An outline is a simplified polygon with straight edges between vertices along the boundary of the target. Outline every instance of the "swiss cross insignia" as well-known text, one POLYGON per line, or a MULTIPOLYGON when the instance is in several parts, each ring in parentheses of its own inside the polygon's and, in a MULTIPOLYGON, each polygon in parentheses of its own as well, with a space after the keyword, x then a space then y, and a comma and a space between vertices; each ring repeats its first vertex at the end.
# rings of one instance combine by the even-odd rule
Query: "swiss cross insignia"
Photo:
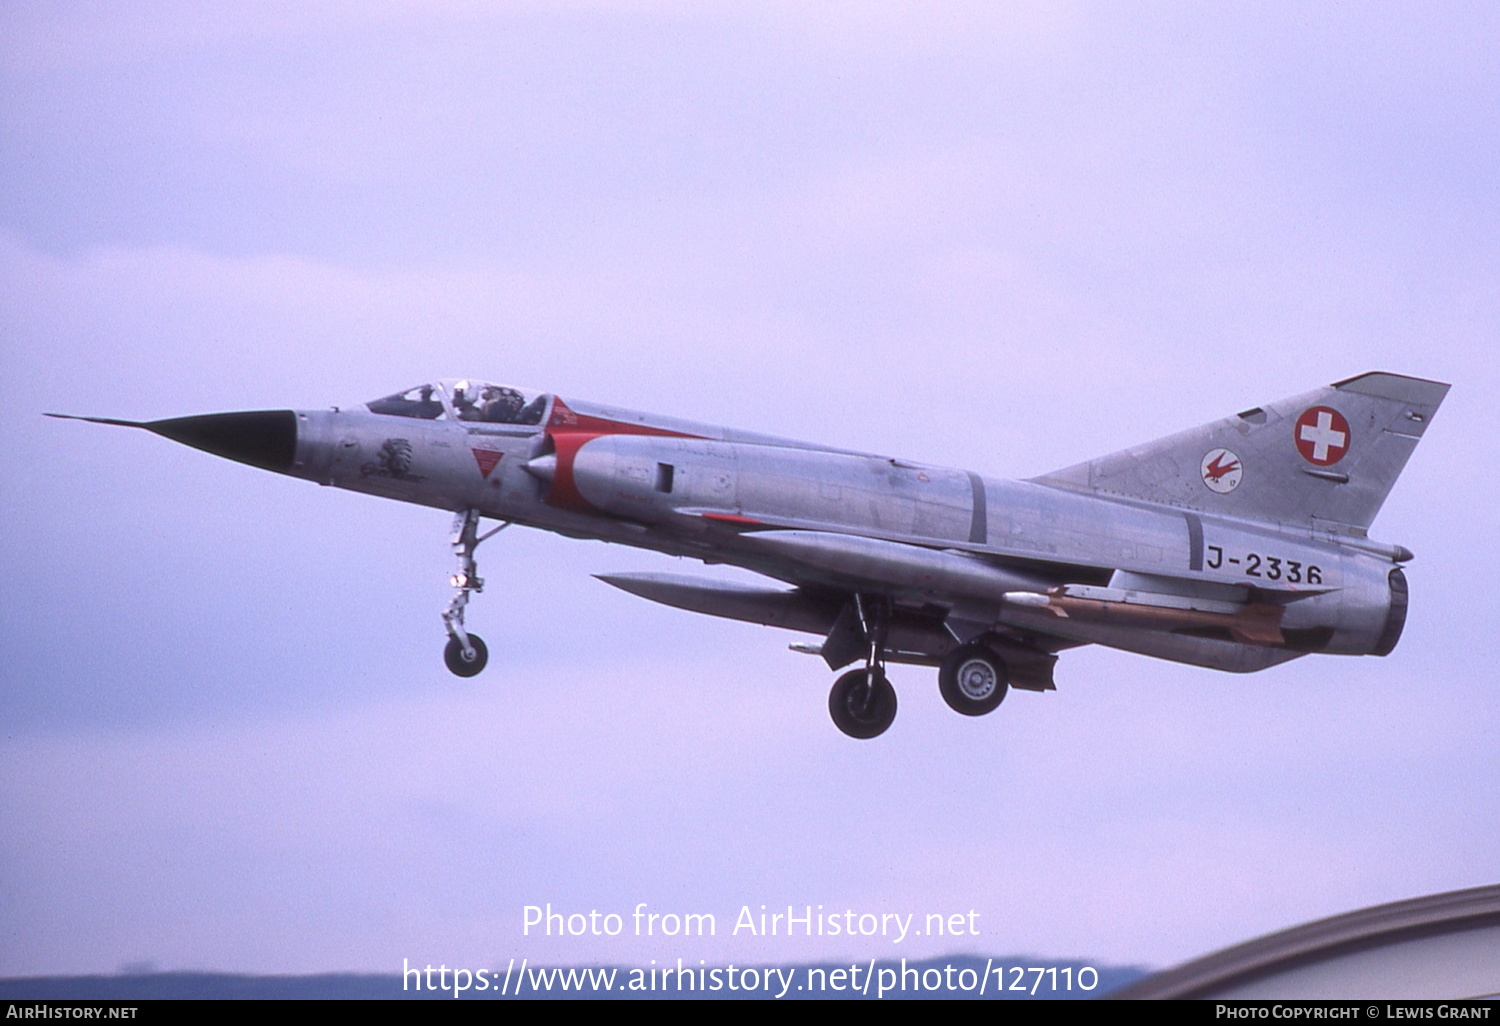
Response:
POLYGON ((1317 466, 1328 466, 1338 462, 1348 451, 1351 440, 1349 424, 1342 414, 1328 406, 1314 406, 1305 410, 1296 420, 1294 428, 1294 442, 1299 453, 1309 462, 1317 466))

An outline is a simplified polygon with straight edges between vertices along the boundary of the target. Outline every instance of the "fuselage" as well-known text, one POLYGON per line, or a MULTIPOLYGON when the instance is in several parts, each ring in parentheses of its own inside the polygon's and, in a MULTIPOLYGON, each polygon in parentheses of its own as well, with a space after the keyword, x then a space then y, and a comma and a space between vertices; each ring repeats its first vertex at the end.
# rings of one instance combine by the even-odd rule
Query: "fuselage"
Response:
POLYGON ((821 640, 791 645, 841 672, 829 692, 829 713, 841 732, 863 740, 882 734, 896 718, 897 695, 884 669, 890 662, 936 666, 940 694, 953 711, 972 718, 993 712, 1010 689, 1051 692, 1059 651, 1088 643, 1230 672, 1254 672, 1312 653, 1387 655, 1398 642, 1406 620, 1408 549, 1369 540, 1368 528, 1450 388, 1441 382, 1382 372, 1370 372, 1027 480, 998 480, 976 473, 572 400, 483 381, 453 379, 425 384, 349 409, 210 414, 147 422, 75 418, 141 428, 230 459, 327 485, 453 511, 454 593, 442 615, 445 665, 459 677, 475 677, 488 664, 487 644, 466 624, 466 606, 484 587, 474 552, 501 527, 516 524, 744 568, 771 580, 752 585, 709 577, 639 572, 598 575, 613 587, 679 609, 804 632, 821 640))
MULTIPOLYGON (((1068 585, 1099 589, 1105 599, 1156 591, 1160 581, 1187 582, 1196 610, 1232 609, 1273 593, 1281 607, 1281 643, 1268 649, 1356 654, 1390 651, 1400 633, 1406 598, 1394 547, 1290 526, 1219 517, 1167 505, 1104 497, 1041 483, 992 479, 974 473, 515 390, 516 401, 489 417, 453 402, 479 385, 442 382, 358 408, 295 412, 296 453, 285 472, 324 484, 455 511, 477 510, 486 516, 577 537, 605 540, 747 568, 807 588, 884 594, 901 608, 939 617, 958 615, 1067 638, 1140 650, 1134 624, 1067 619, 1004 598, 1068 585)), ((1150 654, 1170 654, 1171 638, 1150 638, 1150 654)), ((1226 669, 1258 669, 1254 657, 1226 669)), ((1195 638, 1181 637, 1179 647, 1190 650, 1195 638)))

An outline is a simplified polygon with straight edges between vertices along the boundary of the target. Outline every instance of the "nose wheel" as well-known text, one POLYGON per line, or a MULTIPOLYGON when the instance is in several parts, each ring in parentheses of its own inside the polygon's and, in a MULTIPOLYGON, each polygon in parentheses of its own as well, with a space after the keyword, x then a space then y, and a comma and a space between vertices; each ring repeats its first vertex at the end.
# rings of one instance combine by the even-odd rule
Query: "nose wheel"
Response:
POLYGON ((445 647, 444 659, 448 669, 458 677, 471 677, 480 673, 486 667, 488 656, 487 646, 477 634, 468 633, 467 637, 468 649, 456 638, 450 638, 445 647))
POLYGON ((889 602, 882 597, 854 594, 853 603, 860 627, 868 644, 865 668, 848 671, 835 681, 829 696, 830 715, 838 729, 850 737, 868 739, 879 736, 891 726, 897 711, 896 694, 884 671, 886 638, 890 616, 889 602))
POLYGON ((488 657, 487 647, 479 636, 467 632, 465 628, 465 609, 472 593, 483 591, 484 582, 478 575, 474 552, 478 545, 509 525, 507 521, 481 535, 478 531, 481 512, 472 508, 455 516, 451 543, 459 563, 457 572, 450 577, 450 583, 457 591, 442 616, 449 637, 444 654, 445 663, 450 671, 460 677, 473 677, 484 670, 488 657))

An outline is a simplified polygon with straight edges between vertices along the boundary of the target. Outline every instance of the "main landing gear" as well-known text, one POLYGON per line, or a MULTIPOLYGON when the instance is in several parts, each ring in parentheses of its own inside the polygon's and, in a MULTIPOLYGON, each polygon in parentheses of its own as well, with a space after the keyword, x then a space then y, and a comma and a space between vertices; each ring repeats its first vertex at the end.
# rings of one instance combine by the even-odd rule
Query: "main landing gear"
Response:
POLYGON ((487 647, 480 637, 465 630, 464 621, 465 609, 471 594, 483 591, 484 582, 478 575, 474 552, 479 544, 510 525, 507 521, 480 536, 477 532, 481 514, 476 508, 455 515, 451 543, 459 562, 458 571, 450 577, 450 583, 457 591, 442 616, 449 637, 444 654, 445 663, 451 672, 461 677, 472 677, 483 671, 488 659, 487 647))
POLYGON ((854 603, 860 626, 868 642, 865 668, 848 671, 837 679, 829 695, 829 710, 835 725, 848 736, 861 739, 875 738, 889 728, 895 717, 897 709, 896 694, 884 672, 885 642, 890 613, 888 601, 878 596, 864 596, 855 594, 854 603))
POLYGON ((942 696, 952 710, 968 716, 979 716, 991 712, 1003 701, 1008 689, 1007 671, 1004 663, 994 651, 982 644, 972 642, 954 649, 944 659, 939 669, 939 683, 942 696))
POLYGON ((837 727, 848 736, 861 739, 873 738, 884 732, 893 722, 897 709, 896 692, 881 669, 854 669, 838 677, 829 695, 829 713, 837 727))
MULTIPOLYGON (((883 597, 857 594, 837 620, 820 650, 832 666, 845 665, 864 653, 864 667, 847 671, 836 679, 829 696, 829 712, 836 726, 848 736, 866 740, 880 735, 891 726, 897 711, 897 696, 885 673, 886 647, 892 613, 891 601, 883 597)), ((949 707, 962 715, 976 717, 990 713, 1000 705, 1009 690, 1010 670, 997 650, 979 638, 957 646, 946 655, 939 667, 940 692, 949 707)), ((1050 660, 1045 668, 1048 688, 1050 684, 1050 660)))

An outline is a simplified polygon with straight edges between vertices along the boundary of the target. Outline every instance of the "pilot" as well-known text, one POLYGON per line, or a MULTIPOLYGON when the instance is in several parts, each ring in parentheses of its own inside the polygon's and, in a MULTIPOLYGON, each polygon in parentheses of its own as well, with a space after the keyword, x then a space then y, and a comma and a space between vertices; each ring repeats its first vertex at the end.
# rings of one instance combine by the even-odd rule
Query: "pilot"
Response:
POLYGON ((459 381, 453 390, 453 404, 458 418, 462 420, 474 420, 481 419, 474 400, 468 393, 472 390, 467 381, 459 381))
POLYGON ((419 416, 424 419, 433 419, 441 416, 442 411, 441 404, 433 397, 433 386, 425 385, 420 387, 419 416))
POLYGON ((493 423, 516 423, 525 400, 515 389, 486 385, 482 393, 481 420, 493 423))
POLYGON ((548 397, 544 394, 538 396, 523 408, 515 421, 520 424, 533 425, 540 423, 541 418, 548 397))

